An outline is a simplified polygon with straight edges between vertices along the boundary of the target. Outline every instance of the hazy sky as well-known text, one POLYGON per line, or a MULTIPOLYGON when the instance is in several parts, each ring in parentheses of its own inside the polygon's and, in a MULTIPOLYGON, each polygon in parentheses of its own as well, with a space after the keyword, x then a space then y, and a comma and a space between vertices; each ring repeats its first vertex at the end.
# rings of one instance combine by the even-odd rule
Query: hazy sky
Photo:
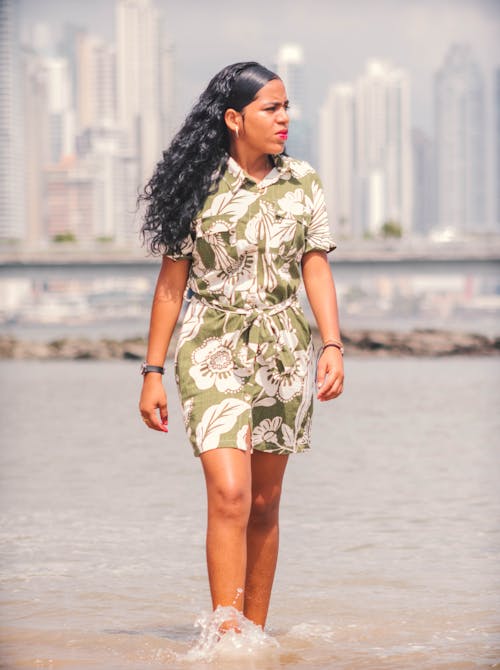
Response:
MULTIPOLYGON (((308 0, 281 2, 260 0, 156 0, 156 4, 165 14, 168 38, 175 44, 178 78, 179 108, 185 112, 214 73, 226 64, 241 60, 257 60, 268 66, 273 65, 279 46, 286 42, 299 42, 304 48, 308 98, 312 124, 316 123, 315 113, 323 101, 330 83, 353 79, 361 73, 368 58, 383 58, 407 69, 411 75, 413 124, 430 131, 432 127, 432 75, 441 64, 448 48, 452 42, 466 42, 471 45, 478 62, 482 65, 488 94, 491 89, 492 68, 500 65, 500 0, 308 0)), ((67 21, 86 27, 92 32, 112 40, 114 33, 114 0, 19 0, 23 30, 36 21, 44 21, 56 27, 67 21)))

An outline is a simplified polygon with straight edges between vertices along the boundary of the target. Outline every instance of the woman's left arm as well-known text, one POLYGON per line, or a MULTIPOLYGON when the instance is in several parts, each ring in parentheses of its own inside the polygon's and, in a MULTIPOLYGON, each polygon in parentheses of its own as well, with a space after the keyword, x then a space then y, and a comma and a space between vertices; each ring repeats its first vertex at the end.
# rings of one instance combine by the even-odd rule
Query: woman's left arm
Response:
MULTIPOLYGON (((307 296, 320 332, 323 344, 333 341, 340 342, 340 333, 335 285, 330 269, 326 252, 320 251, 308 251, 302 258, 302 276, 307 296)), ((321 401, 326 401, 334 398, 342 394, 344 377, 342 354, 338 348, 333 346, 324 349, 319 359, 317 373, 317 383, 318 391, 317 398, 321 401)))

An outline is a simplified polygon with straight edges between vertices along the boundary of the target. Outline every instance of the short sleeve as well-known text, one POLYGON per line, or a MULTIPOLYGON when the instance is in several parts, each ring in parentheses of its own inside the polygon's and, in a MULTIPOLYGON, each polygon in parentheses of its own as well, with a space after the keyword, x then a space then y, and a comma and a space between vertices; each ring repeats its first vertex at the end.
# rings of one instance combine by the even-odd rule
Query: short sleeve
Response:
POLYGON ((180 246, 180 250, 176 252, 171 250, 167 248, 163 254, 164 257, 170 258, 174 260, 179 260, 183 259, 188 260, 192 260, 192 256, 194 247, 194 241, 190 233, 182 241, 180 246))
POLYGON ((310 188, 308 193, 311 209, 311 219, 307 228, 306 235, 304 253, 311 251, 326 251, 327 253, 335 249, 337 245, 333 240, 330 233, 323 187, 319 176, 314 172, 311 176, 310 188))

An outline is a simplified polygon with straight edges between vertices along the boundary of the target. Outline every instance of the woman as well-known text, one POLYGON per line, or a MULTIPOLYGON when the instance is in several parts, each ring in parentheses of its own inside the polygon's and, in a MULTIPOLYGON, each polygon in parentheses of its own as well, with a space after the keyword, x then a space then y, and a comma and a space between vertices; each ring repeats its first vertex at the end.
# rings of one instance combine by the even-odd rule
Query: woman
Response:
MULTIPOLYGON (((208 496, 207 563, 213 608, 229 605, 259 626, 265 626, 278 552, 278 514, 282 482, 289 454, 309 449, 314 379, 314 361, 310 330, 296 297, 301 275, 323 342, 316 369, 317 397, 322 402, 339 396, 343 386, 342 344, 340 340, 335 289, 326 254, 336 246, 330 241, 322 188, 318 176, 307 163, 287 157, 284 152, 288 129, 288 102, 283 82, 277 75, 253 61, 227 66, 212 79, 157 167, 142 197, 147 203, 143 232, 152 251, 164 255, 153 301, 140 410, 145 424, 155 430, 167 432, 167 398, 160 379, 169 343, 180 312, 186 287, 190 298, 175 356, 175 372, 189 439, 203 466, 208 496)), ((237 611, 221 625, 221 630, 237 628, 237 611)))

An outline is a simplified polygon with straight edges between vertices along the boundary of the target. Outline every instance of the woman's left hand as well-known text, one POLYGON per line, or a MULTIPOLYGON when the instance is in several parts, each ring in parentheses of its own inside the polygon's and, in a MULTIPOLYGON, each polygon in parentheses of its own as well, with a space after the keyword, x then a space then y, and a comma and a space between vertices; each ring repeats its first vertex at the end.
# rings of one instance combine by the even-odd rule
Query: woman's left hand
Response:
POLYGON ((337 397, 342 393, 343 389, 344 376, 343 365, 343 358, 340 350, 335 347, 327 347, 321 354, 318 362, 317 371, 317 377, 316 381, 318 390, 317 397, 319 401, 327 401, 337 397))

